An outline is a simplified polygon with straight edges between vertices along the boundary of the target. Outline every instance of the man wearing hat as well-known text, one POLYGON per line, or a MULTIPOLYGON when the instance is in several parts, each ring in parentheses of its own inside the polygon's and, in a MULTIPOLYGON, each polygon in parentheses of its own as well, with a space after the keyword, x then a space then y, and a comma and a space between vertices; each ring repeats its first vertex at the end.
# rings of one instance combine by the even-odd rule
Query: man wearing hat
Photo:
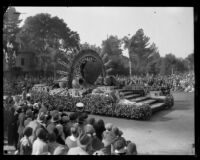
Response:
POLYGON ((69 155, 89 155, 86 150, 89 145, 90 145, 91 141, 91 137, 89 135, 85 134, 81 134, 78 139, 77 143, 77 147, 76 147, 69 149, 68 154, 69 155))
POLYGON ((80 117, 84 110, 84 104, 81 102, 77 103, 76 104, 76 110, 78 114, 78 117, 80 117))
POLYGON ((59 122, 61 119, 59 112, 56 110, 54 110, 51 115, 52 117, 49 124, 47 125, 47 129, 49 133, 53 131, 54 128, 56 128, 56 126, 59 122))

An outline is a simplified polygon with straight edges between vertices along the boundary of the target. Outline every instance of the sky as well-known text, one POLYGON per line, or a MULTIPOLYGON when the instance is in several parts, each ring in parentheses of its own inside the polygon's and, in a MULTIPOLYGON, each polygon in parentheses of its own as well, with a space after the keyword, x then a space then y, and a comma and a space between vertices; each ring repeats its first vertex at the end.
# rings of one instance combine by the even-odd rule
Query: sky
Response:
MULTIPOLYGON (((23 25, 25 19, 30 16, 33 16, 40 13, 49 13, 52 17, 57 16, 65 22, 71 30, 76 31, 80 35, 80 39, 81 43, 87 42, 90 44, 94 44, 98 46, 101 46, 103 40, 104 40, 110 35, 115 35, 121 38, 130 34, 131 36, 135 34, 138 29, 142 28, 146 36, 150 37, 150 43, 154 42, 158 48, 159 52, 162 57, 170 53, 174 54, 176 57, 180 57, 185 58, 189 54, 194 52, 194 28, 193 7, 15 7, 18 12, 21 12, 20 19, 22 19, 21 25, 23 25)), ((122 52, 126 56, 128 55, 126 50, 122 52)))

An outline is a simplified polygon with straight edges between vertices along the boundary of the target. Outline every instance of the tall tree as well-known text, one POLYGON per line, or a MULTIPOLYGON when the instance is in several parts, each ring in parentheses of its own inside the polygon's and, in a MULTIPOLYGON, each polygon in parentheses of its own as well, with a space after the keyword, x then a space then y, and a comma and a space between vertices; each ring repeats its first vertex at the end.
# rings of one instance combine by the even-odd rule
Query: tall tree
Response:
POLYGON ((6 11, 3 18, 3 48, 4 56, 8 65, 9 79, 11 80, 12 73, 11 72, 14 65, 17 52, 18 48, 18 44, 16 40, 16 35, 19 31, 19 23, 22 21, 18 19, 20 14, 19 14, 14 7, 9 7, 6 11))
POLYGON ((106 53, 110 56, 114 55, 118 56, 116 55, 120 55, 122 54, 122 50, 121 47, 122 41, 116 36, 110 35, 112 36, 110 36, 105 40, 102 42, 102 50, 103 54, 106 53))
POLYGON ((102 51, 101 55, 103 55, 103 60, 105 63, 106 70, 108 75, 110 75, 117 74, 119 69, 116 68, 120 68, 121 64, 120 62, 119 64, 119 59, 122 54, 122 50, 121 47, 122 41, 116 36, 110 35, 106 40, 102 41, 102 51))
MULTIPOLYGON (((143 29, 139 29, 130 39, 127 35, 123 38, 124 46, 125 49, 128 49, 129 56, 131 63, 133 74, 144 74, 148 72, 151 67, 148 66, 148 63, 152 61, 153 58, 155 63, 155 58, 152 57, 159 57, 159 53, 155 43, 152 43, 150 46, 150 41, 149 43, 150 38, 144 34, 144 33, 143 29)), ((155 64, 153 65, 156 66, 155 64)))
POLYGON ((22 47, 26 48, 26 47, 30 48, 37 53, 38 58, 41 60, 41 68, 48 68, 47 66, 50 64, 54 64, 56 63, 55 59, 55 55, 59 52, 63 52, 72 51, 79 49, 79 44, 80 38, 78 33, 71 30, 64 21, 56 16, 57 17, 51 17, 51 15, 42 13, 34 16, 28 17, 25 21, 18 36, 21 41, 21 43, 22 47), (53 61, 55 63, 50 63, 53 61))
POLYGON ((194 53, 192 53, 188 55, 185 59, 187 65, 189 70, 194 70, 194 53))

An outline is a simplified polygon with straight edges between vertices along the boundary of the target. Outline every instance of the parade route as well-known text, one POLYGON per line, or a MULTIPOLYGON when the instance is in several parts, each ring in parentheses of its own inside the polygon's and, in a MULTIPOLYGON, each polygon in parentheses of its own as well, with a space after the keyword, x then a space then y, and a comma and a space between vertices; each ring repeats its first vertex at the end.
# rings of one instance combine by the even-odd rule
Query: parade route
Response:
POLYGON ((194 143, 194 93, 173 93, 174 99, 174 105, 172 109, 168 110, 161 111, 157 113, 155 113, 149 121, 144 121, 128 120, 124 119, 107 117, 90 115, 88 115, 97 119, 104 119, 105 123, 109 122, 119 127, 124 133, 124 137, 128 140, 130 140, 136 143, 138 152, 139 154, 152 155, 150 154, 157 155, 194 155, 194 149, 192 146, 194 143))

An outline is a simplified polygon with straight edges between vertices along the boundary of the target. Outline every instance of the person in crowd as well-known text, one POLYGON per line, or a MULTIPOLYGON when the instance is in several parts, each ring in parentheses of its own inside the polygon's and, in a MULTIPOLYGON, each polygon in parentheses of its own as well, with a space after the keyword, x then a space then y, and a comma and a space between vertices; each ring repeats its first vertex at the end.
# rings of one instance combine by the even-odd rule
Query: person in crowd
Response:
POLYGON ((79 134, 78 129, 78 127, 75 123, 71 128, 71 135, 67 137, 66 138, 65 143, 68 147, 69 149, 75 147, 77 147, 77 142, 79 134))
POLYGON ((94 128, 95 122, 95 118, 91 117, 90 116, 87 120, 87 124, 91 124, 94 128))
POLYGON ((37 117, 37 119, 32 120, 34 121, 29 122, 29 124, 27 126, 32 128, 33 130, 33 132, 31 136, 30 135, 31 143, 33 143, 36 138, 36 132, 38 128, 42 128, 47 132, 46 128, 45 119, 46 115, 45 112, 40 112, 37 117))
POLYGON ((65 145, 65 138, 63 130, 63 126, 61 124, 57 124, 56 127, 57 131, 58 129, 57 142, 63 145, 65 145))
POLYGON ((55 128, 54 127, 54 131, 48 134, 48 152, 49 150, 50 154, 53 154, 55 149, 59 146, 61 146, 61 144, 60 144, 56 141, 57 137, 56 135, 58 134, 58 130, 55 128))
POLYGON ((80 134, 78 139, 77 142, 77 147, 70 148, 68 152, 68 155, 89 155, 89 152, 88 154, 87 149, 91 142, 91 137, 86 134, 82 133, 83 134, 80 134))
POLYGON ((67 137, 71 135, 71 128, 76 122, 77 124, 77 120, 78 116, 76 113, 70 113, 69 118, 69 122, 64 125, 63 128, 63 132, 64 130, 65 137, 67 137))
MULTIPOLYGON (((102 153, 104 155, 111 155, 112 151, 113 145, 117 138, 112 132, 107 132, 104 136, 102 142, 104 145, 105 146, 101 149, 96 152, 98 152, 102 153)), ((96 154, 95 152, 94 154, 96 154)))
POLYGON ((94 126, 95 131, 96 135, 99 139, 100 140, 102 140, 102 136, 104 131, 106 130, 105 127, 104 121, 101 119, 97 121, 94 126))
POLYGON ((137 151, 136 144, 131 142, 131 144, 130 142, 127 146, 126 152, 126 155, 137 155, 137 151))
POLYGON ((56 125, 60 123, 59 122, 61 118, 59 113, 58 110, 53 110, 55 111, 52 111, 51 115, 52 117, 50 122, 47 126, 47 130, 49 133, 53 131, 54 128, 56 128, 56 125))
POLYGON ((96 151, 101 149, 105 146, 104 145, 99 139, 96 135, 94 128, 91 124, 86 124, 84 130, 85 130, 85 134, 86 134, 90 136, 92 140, 91 139, 91 144, 89 145, 87 149, 89 154, 91 155, 96 151))
POLYGON ((22 155, 31 155, 32 151, 32 146, 31 142, 29 138, 32 134, 32 128, 28 127, 25 127, 23 131, 23 136, 20 140, 20 149, 19 154, 22 155))
POLYGON ((48 152, 48 145, 46 141, 47 133, 43 128, 38 128, 36 131, 36 139, 33 143, 32 151, 32 155, 40 155, 48 152))
POLYGON ((117 139, 114 143, 113 147, 114 149, 114 153, 112 154, 117 155, 126 155, 126 143, 125 139, 119 138, 121 139, 117 139))

